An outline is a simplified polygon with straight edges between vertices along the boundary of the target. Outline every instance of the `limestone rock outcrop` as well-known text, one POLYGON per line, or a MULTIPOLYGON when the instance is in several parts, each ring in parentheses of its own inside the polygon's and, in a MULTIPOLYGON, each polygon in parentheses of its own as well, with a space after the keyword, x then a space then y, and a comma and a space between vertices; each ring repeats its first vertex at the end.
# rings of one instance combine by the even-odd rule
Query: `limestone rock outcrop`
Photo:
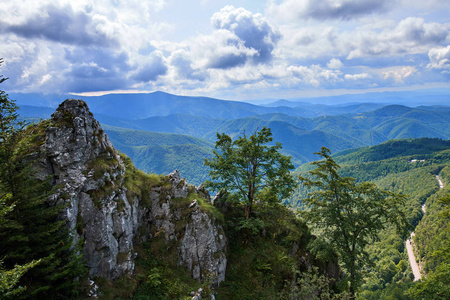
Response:
POLYGON ((192 273, 192 278, 204 280, 209 276, 213 278, 215 285, 225 280, 226 262, 227 262, 225 254, 222 250, 226 248, 226 238, 211 221, 207 214, 200 211, 198 204, 195 200, 191 205, 193 209, 183 237, 180 249, 181 257, 181 261, 192 273))
POLYGON ((73 238, 82 244, 82 251, 91 275, 111 279, 115 279, 134 270, 135 244, 146 240, 151 242, 153 235, 150 228, 162 229, 166 242, 174 242, 178 245, 179 263, 189 269, 194 279, 205 280, 207 276, 211 276, 216 285, 225 279, 227 240, 220 225, 216 224, 213 217, 200 210, 198 204, 187 208, 178 208, 172 204, 177 199, 186 199, 190 192, 190 187, 177 171, 166 176, 162 185, 149 187, 149 193, 141 193, 141 197, 129 192, 126 183, 126 165, 84 102, 79 100, 68 99, 61 104, 52 116, 47 126, 45 142, 41 145, 39 163, 35 166, 40 177, 52 176, 52 182, 56 190, 49 201, 55 204, 62 203, 66 205, 61 215, 73 233, 73 238), (181 217, 187 213, 191 216, 181 217))

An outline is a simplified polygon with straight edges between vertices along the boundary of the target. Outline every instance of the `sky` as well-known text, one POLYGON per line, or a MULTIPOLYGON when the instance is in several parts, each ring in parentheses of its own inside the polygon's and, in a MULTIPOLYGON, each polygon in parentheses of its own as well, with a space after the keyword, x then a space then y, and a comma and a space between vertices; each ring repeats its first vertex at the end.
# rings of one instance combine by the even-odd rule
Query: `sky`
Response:
POLYGON ((250 0, 232 1, 206 0, 0 0, 0 56, 5 61, 0 68, 0 74, 10 78, 0 87, 8 92, 69 93, 92 95, 113 92, 143 92, 162 91, 179 95, 204 96, 235 100, 281 99, 374 91, 409 90, 428 88, 450 88, 450 0, 444 0, 250 0))

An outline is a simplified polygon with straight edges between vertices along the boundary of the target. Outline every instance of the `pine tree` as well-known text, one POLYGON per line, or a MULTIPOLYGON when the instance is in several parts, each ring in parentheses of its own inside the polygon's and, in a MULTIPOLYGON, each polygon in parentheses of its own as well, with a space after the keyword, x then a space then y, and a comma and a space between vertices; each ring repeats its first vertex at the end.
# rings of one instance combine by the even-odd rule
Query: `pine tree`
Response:
MULTIPOLYGON (((29 261, 40 261, 37 265, 25 272, 20 273, 19 286, 21 293, 14 293, 16 299, 73 299, 77 297, 80 282, 86 273, 77 245, 73 245, 71 237, 63 221, 58 218, 59 212, 64 208, 60 205, 50 205, 48 198, 52 190, 49 180, 38 180, 33 172, 32 167, 40 142, 44 137, 43 125, 32 125, 24 130, 24 123, 18 121, 17 106, 4 91, 0 91, 0 199, 4 200, 3 206, 6 212, 0 225, 0 257, 3 261, 3 270, 16 270, 16 266, 30 266, 29 261)), ((9 278, 4 290, 10 294, 12 289, 8 283, 13 283, 9 278)), ((0 77, 0 82, 6 80, 0 77)))
POLYGON ((80 255, 76 253, 80 250, 73 245, 68 231, 65 226, 64 222, 58 219, 58 213, 63 207, 59 205, 49 205, 47 200, 50 192, 49 181, 40 181, 31 176, 30 168, 26 166, 21 170, 16 170, 14 177, 16 192, 13 196, 16 204, 14 208, 12 221, 18 225, 5 230, 2 234, 1 248, 4 253, 4 264, 10 268, 13 264, 22 264, 33 259, 39 259, 40 263, 21 277, 20 283, 28 287, 26 291, 17 298, 60 299, 66 297, 72 299, 77 295, 80 280, 85 273, 85 268, 80 255))

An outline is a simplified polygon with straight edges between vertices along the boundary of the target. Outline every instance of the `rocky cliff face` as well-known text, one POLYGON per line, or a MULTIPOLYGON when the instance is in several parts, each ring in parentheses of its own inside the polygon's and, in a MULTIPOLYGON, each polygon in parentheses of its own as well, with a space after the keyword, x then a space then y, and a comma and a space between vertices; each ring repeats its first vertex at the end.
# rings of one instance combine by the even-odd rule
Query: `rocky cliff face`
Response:
POLYGON ((178 263, 191 271, 194 279, 204 280, 208 276, 212 276, 214 282, 218 284, 225 279, 227 240, 221 227, 217 225, 212 215, 202 211, 196 199, 188 200, 190 194, 200 195, 182 179, 177 171, 165 177, 160 178, 156 184, 143 184, 137 188, 129 181, 133 179, 120 154, 116 151, 84 102, 79 100, 70 99, 63 102, 52 116, 47 128, 45 140, 40 149, 40 159, 37 167, 39 176, 44 177, 50 175, 57 190, 52 198, 53 203, 65 203, 66 207, 60 217, 68 221, 68 225, 73 232, 73 238, 81 243, 83 252, 90 274, 114 280, 126 273, 134 273, 135 244, 146 240, 151 242, 157 232, 163 232, 165 241, 178 246, 178 263), (176 204, 187 202, 187 206, 176 204))

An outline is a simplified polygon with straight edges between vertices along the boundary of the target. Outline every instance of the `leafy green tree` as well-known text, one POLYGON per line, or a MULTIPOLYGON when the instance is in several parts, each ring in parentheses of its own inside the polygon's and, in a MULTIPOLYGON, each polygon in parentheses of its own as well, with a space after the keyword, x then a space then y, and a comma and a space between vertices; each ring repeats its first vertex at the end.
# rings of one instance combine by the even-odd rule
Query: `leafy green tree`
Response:
POLYGON ((295 182, 290 172, 294 167, 290 157, 282 155, 279 151, 282 147, 280 143, 273 145, 267 145, 273 141, 270 128, 265 127, 248 137, 245 133, 233 141, 231 137, 223 133, 221 134, 217 133, 217 139, 213 153, 213 159, 205 159, 205 165, 211 168, 209 174, 212 180, 207 182, 207 186, 212 188, 217 191, 227 192, 231 202, 238 203, 244 207, 244 211, 245 219, 248 220, 252 213, 255 204, 272 201, 279 202, 284 198, 288 197, 293 191, 295 182))
POLYGON ((354 178, 342 177, 338 174, 339 165, 331 158, 329 149, 322 147, 321 151, 317 153, 324 159, 312 163, 316 168, 309 172, 312 178, 299 177, 306 187, 315 189, 304 201, 308 207, 304 214, 307 219, 323 232, 324 237, 330 241, 339 255, 346 271, 350 296, 353 299, 362 277, 361 271, 365 265, 370 263, 366 248, 368 244, 378 239, 378 233, 389 224, 394 224, 404 237, 410 227, 401 209, 405 201, 405 197, 394 193, 380 190, 373 184, 365 182, 357 184, 354 178))

